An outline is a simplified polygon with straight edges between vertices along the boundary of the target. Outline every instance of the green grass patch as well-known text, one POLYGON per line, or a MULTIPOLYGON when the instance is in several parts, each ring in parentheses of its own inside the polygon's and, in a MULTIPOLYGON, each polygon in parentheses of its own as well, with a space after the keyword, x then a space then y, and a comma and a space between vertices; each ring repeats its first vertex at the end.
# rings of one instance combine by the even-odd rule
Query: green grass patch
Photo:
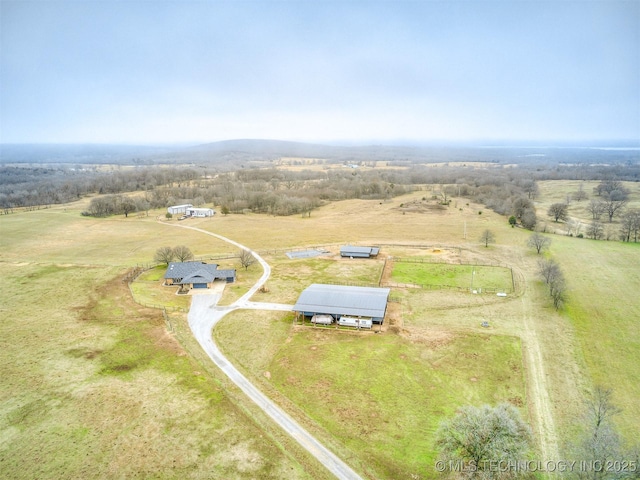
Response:
POLYGON ((462 288, 509 292, 513 291, 511 270, 503 267, 446 264, 438 263, 413 263, 396 261, 393 266, 392 277, 393 282, 408 284, 415 284, 433 288, 462 288))
POLYGON ((321 334, 309 331, 296 334, 291 342, 282 347, 269 367, 272 381, 277 388, 360 457, 361 461, 369 463, 380 478, 402 478, 415 474, 426 477, 434 477, 433 467, 437 452, 434 447, 434 433, 443 417, 452 415, 460 405, 491 403, 510 400, 518 405, 525 404, 525 392, 519 339, 512 337, 469 334, 460 334, 441 344, 414 344, 392 335, 343 336, 332 333, 321 334))
POLYGON ((161 265, 144 272, 135 279, 130 285, 131 292, 135 301, 143 305, 155 308, 162 308, 188 310, 190 303, 189 297, 185 295, 177 295, 178 286, 163 286, 163 277, 166 271, 166 265, 161 265))
POLYGON ((600 384, 613 390, 615 404, 623 410, 618 417, 618 426, 629 441, 635 441, 640 427, 640 338, 637 321, 640 317, 640 303, 637 299, 640 283, 639 266, 640 244, 629 244, 558 237, 554 242, 554 253, 567 279, 570 291, 565 311, 574 326, 581 349, 582 359, 586 365, 588 376, 593 384, 600 384))
POLYGON ((526 403, 520 339, 511 336, 468 333, 440 335, 425 341, 412 342, 400 336, 367 334, 361 335, 316 329, 292 329, 291 315, 277 312, 238 311, 226 317, 214 330, 215 339, 232 361, 243 369, 259 383, 268 383, 289 399, 337 440, 337 448, 346 448, 376 478, 409 478, 413 474, 426 478, 436 478, 433 466, 437 453, 434 447, 434 433, 443 417, 451 416, 460 405, 510 401, 520 407, 526 403), (261 347, 256 349, 246 347, 256 338, 261 338, 261 347))
POLYGON ((271 265, 272 273, 267 285, 269 291, 265 293, 259 293, 254 296, 254 300, 261 301, 294 304, 302 290, 311 284, 316 283, 331 284, 335 283, 342 284, 368 285, 377 284, 384 264, 381 260, 369 259, 316 258, 302 259, 296 259, 292 260, 283 255, 265 257, 266 261, 271 265))

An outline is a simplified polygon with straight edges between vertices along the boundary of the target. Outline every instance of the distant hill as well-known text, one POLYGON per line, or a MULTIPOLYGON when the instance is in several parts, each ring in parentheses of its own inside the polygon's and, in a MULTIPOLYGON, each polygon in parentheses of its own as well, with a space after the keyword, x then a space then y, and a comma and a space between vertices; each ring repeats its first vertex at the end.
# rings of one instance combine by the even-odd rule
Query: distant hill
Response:
POLYGON ((639 153, 638 148, 598 148, 594 146, 546 146, 542 145, 514 146, 497 143, 487 146, 469 144, 393 145, 360 145, 342 146, 275 140, 253 139, 236 139, 191 146, 155 146, 79 144, 0 144, 0 164, 14 163, 53 164, 67 163, 76 164, 111 164, 134 165, 171 164, 191 164, 214 167, 221 170, 228 170, 240 167, 262 166, 283 157, 320 158, 335 162, 386 161, 399 165, 413 163, 460 162, 547 163, 638 163, 639 153))

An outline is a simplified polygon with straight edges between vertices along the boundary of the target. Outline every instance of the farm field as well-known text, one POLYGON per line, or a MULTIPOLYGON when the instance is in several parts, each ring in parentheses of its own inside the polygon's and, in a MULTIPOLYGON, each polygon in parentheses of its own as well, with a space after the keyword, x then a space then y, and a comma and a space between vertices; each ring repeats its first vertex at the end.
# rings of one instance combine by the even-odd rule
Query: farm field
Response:
POLYGON ((454 333, 444 330, 434 330, 420 339, 394 335, 361 334, 309 327, 291 328, 291 314, 258 314, 254 312, 235 312, 222 321, 215 331, 215 339, 229 356, 268 392, 274 389, 276 398, 283 396, 294 414, 311 419, 317 435, 336 450, 350 452, 351 463, 356 462, 372 478, 402 478, 413 474, 421 478, 432 478, 435 474, 434 433, 442 416, 452 415, 458 405, 509 402, 524 408, 526 397, 520 340, 516 337, 475 333, 454 333), (266 348, 247 350, 246 345, 253 338, 261 338, 266 348))
MULTIPOLYGON (((540 193, 535 202, 541 224, 547 225, 548 231, 556 231, 560 234, 566 234, 566 224, 562 222, 556 223, 546 214, 552 203, 566 203, 569 198, 568 211, 569 217, 582 225, 580 232, 584 234, 587 226, 594 220, 588 209, 591 200, 597 200, 601 199, 593 192, 600 182, 596 181, 562 180, 538 182, 540 193), (587 196, 583 201, 572 200, 571 196, 577 192, 581 187, 587 196)), ((640 184, 633 182, 620 182, 629 192, 629 199, 628 208, 640 208, 640 184)), ((602 221, 606 229, 611 229, 611 239, 618 239, 619 218, 614 218, 614 222, 610 225, 604 214, 602 221)))
POLYGON ((398 283, 419 285, 429 288, 450 288, 483 290, 494 292, 513 292, 512 274, 509 268, 477 265, 462 265, 421 262, 419 256, 414 262, 394 260, 391 280, 398 283))
MULTIPOLYGON (((530 232, 508 226, 505 218, 463 199, 443 210, 403 212, 398 205, 421 199, 424 190, 387 202, 356 200, 337 202, 313 211, 311 217, 275 217, 253 214, 189 220, 181 224, 219 233, 266 254, 273 271, 267 291, 254 295, 255 301, 292 303, 310 282, 376 283, 382 274, 383 256, 435 256, 455 260, 481 260, 513 266, 517 291, 505 298, 451 291, 394 288, 388 314, 393 330, 380 336, 370 333, 360 335, 294 326, 289 315, 273 312, 237 311, 222 321, 213 335, 238 366, 364 475, 377 479, 412 475, 433 479, 433 432, 439 421, 461 405, 506 400, 517 405, 536 433, 541 456, 561 453, 581 412, 582 396, 597 382, 614 389, 615 403, 623 409, 617 423, 629 442, 640 429, 639 380, 640 343, 633 319, 640 318, 638 262, 639 246, 554 235, 548 255, 560 262, 570 287, 566 310, 554 311, 536 274, 537 255, 525 245, 530 232), (370 260, 350 260, 337 257, 291 260, 284 255, 287 248, 345 244, 382 245, 382 257, 370 260), (496 243, 486 248, 479 242, 480 233, 489 227, 496 234, 496 243), (344 405, 352 398, 375 416, 344 405)), ((0 456, 7 478, 21 478, 24 464, 38 465, 33 474, 39 478, 82 477, 93 471, 107 478, 120 474, 161 478, 198 478, 206 469, 226 478, 322 478, 327 474, 248 405, 220 373, 205 363, 189 340, 183 315, 171 316, 178 333, 167 335, 161 312, 135 304, 121 277, 130 268, 151 262, 157 247, 187 245, 198 258, 233 252, 235 248, 196 231, 170 227, 178 221, 157 222, 155 216, 97 219, 80 216, 84 203, 70 205, 0 217, 0 265, 3 296, 2 362, 10 367, 0 386, 0 456)), ((170 289, 153 291, 161 276, 159 268, 143 275, 133 292, 146 302, 185 302, 170 289)), ((246 271, 237 264, 239 283, 226 288, 223 305, 239 297, 262 273, 257 264, 246 271)), ((544 187, 537 202, 548 203, 544 187)), ((424 274, 405 271, 407 280, 424 274)))
MULTIPOLYGON (((76 209, 51 209, 0 218, 2 250, 1 272, 2 312, 0 359, 4 367, 0 389, 0 457, 3 478, 201 478, 213 475, 218 478, 315 478, 324 474, 297 446, 263 424, 224 391, 215 373, 188 355, 173 335, 167 335, 160 310, 144 308, 133 302, 127 285, 119 279, 131 265, 150 260, 156 247, 179 239, 161 236, 164 229, 152 222, 112 218, 87 222, 76 209), (138 243, 134 248, 131 233, 138 231, 138 243)), ((191 245, 198 245, 199 239, 194 236, 191 245)), ((172 319, 178 325, 180 316, 172 319)))

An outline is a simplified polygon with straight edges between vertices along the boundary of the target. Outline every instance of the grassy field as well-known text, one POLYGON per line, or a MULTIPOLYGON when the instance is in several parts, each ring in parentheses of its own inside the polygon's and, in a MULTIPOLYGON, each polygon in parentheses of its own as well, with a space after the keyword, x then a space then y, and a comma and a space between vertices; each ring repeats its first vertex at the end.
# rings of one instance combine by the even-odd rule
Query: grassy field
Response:
POLYGON ((513 292, 511 270, 500 267, 445 264, 425 263, 414 263, 394 261, 391 278, 393 282, 421 285, 425 287, 443 288, 450 287, 464 289, 482 289, 494 291, 513 292))
POLYGON ((575 329, 575 334, 580 346, 580 359, 586 366, 586 373, 592 383, 602 385, 613 390, 615 404, 623 410, 618 419, 619 427, 629 441, 635 441, 640 430, 640 337, 638 326, 640 315, 640 303, 637 298, 640 287, 640 244, 627 244, 562 237, 555 239, 553 253, 563 269, 568 280, 570 291, 566 312, 575 329))
POLYGON ((312 283, 328 283, 377 285, 384 263, 381 259, 346 259, 336 255, 325 257, 289 260, 283 253, 279 255, 270 255, 263 257, 268 262, 272 269, 272 275, 267 284, 268 291, 263 293, 257 293, 253 299, 259 301, 294 304, 302 290, 312 283))
MULTIPOLYGON (((601 182, 596 181, 564 180, 538 182, 540 194, 536 199, 536 205, 540 224, 545 224, 550 231, 556 231, 560 233, 566 233, 566 226, 564 222, 555 223, 551 217, 547 216, 548 207, 554 203, 566 203, 569 198, 568 214, 570 218, 582 224, 581 233, 586 236, 586 228, 592 221, 592 214, 587 210, 591 199, 597 200, 601 199, 594 192, 595 187, 601 182), (588 198, 579 201, 571 200, 571 196, 579 189, 581 185, 588 198)), ((640 184, 633 182, 621 182, 630 191, 628 208, 640 208, 640 184)), ((619 217, 614 217, 613 223, 609 223, 606 214, 600 218, 606 228, 611 230, 611 239, 618 239, 619 217)))
POLYGON ((476 333, 439 331, 420 339, 394 335, 355 334, 303 327, 292 330, 291 315, 277 313, 236 312, 223 320, 215 332, 216 340, 233 360, 267 391, 274 389, 294 404, 297 415, 310 418, 321 430, 317 433, 337 450, 349 452, 355 462, 372 478, 432 478, 438 476, 433 468, 435 458, 434 433, 442 417, 453 414, 458 405, 509 402, 521 407, 525 405, 526 399, 520 340, 516 337, 476 333), (246 349, 252 338, 261 338, 266 349, 246 349))
MULTIPOLYGON (((291 318, 283 313, 239 311, 224 319, 214 333, 222 348, 257 382, 364 475, 372 478, 433 477, 433 431, 438 421, 461 405, 507 400, 520 406, 540 440, 539 420, 549 414, 555 422, 558 445, 568 440, 580 412, 583 394, 597 382, 613 387, 615 402, 624 409, 618 424, 630 442, 640 430, 639 391, 640 340, 633 319, 640 318, 638 246, 553 235, 549 255, 561 263, 571 292, 565 312, 554 311, 536 274, 537 255, 525 245, 530 232, 508 226, 506 219, 461 198, 442 210, 404 211, 399 205, 422 199, 424 190, 387 202, 354 200, 334 203, 313 211, 310 217, 272 217, 252 214, 189 220, 183 224, 215 232, 263 252, 273 271, 266 291, 253 297, 258 301, 293 303, 302 289, 314 282, 376 283, 382 272, 383 256, 433 256, 457 262, 481 261, 512 266, 519 291, 504 298, 453 291, 394 289, 388 315, 397 333, 356 335, 292 326, 291 318), (336 246, 348 244, 383 245, 380 260, 339 259, 336 246), (328 258, 290 260, 283 254, 287 248, 332 244, 328 258), (480 233, 490 227, 497 241, 487 249, 479 243, 480 233), (540 414, 537 393, 548 393, 551 408, 540 414)), ((0 358, 7 370, 0 385, 0 465, 6 478, 30 477, 49 478, 123 477, 182 478, 322 478, 327 474, 253 409, 203 357, 189 336, 184 317, 176 314, 177 338, 166 334, 161 313, 136 304, 121 277, 132 266, 151 263, 158 246, 187 245, 199 258, 232 252, 236 249, 208 235, 156 222, 155 216, 97 219, 79 216, 87 201, 76 204, 0 217, 0 286, 3 292, 0 358)), ((132 285, 137 300, 152 303, 185 302, 171 290, 160 286, 160 269, 147 273, 132 285)), ((238 283, 226 287, 223 303, 232 303, 263 273, 257 264, 245 270, 238 267, 238 283)), ((538 210, 552 201, 557 191, 542 181, 538 210)), ((411 273, 440 279, 445 273, 411 273)))
POLYGON ((129 263, 148 259, 139 250, 150 251, 164 243, 163 228, 150 223, 110 219, 90 221, 100 233, 85 228, 87 220, 69 208, 8 216, 0 219, 3 245, 0 266, 0 287, 3 291, 0 359, 4 367, 0 389, 0 462, 3 478, 315 478, 324 474, 306 455, 248 415, 203 365, 192 359, 166 330, 160 311, 141 307, 133 302, 127 285, 119 280, 129 263), (132 231, 144 238, 136 248, 128 248, 132 231), (85 231, 85 235, 73 237, 72 231, 85 231), (49 239, 51 235, 64 235, 64 239, 49 239))

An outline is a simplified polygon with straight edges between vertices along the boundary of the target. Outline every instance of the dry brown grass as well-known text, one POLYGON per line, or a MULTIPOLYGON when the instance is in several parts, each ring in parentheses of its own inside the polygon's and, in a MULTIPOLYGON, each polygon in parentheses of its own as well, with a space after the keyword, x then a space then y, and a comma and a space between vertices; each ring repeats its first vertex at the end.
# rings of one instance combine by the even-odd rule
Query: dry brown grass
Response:
MULTIPOLYGON (((119 293, 103 291, 104 295, 91 293, 129 266, 149 261, 159 246, 185 244, 198 256, 235 250, 212 237, 159 224, 154 217, 91 219, 78 216, 83 204, 1 217, 0 266, 3 272, 3 293, 10 293, 1 313, 12 321, 3 323, 3 363, 9 366, 7 380, 0 388, 2 428, 1 458, 25 458, 37 464, 34 444, 44 453, 40 477, 53 477, 65 467, 81 476, 83 465, 56 463, 52 439, 62 439, 61 453, 68 458, 83 458, 87 451, 119 440, 117 451, 126 457, 126 448, 134 452, 139 462, 128 472, 156 476, 143 463, 152 462, 166 445, 163 431, 180 438, 205 420, 197 415, 189 425, 189 408, 200 408, 202 395, 193 383, 213 389, 215 399, 225 394, 210 386, 211 378, 201 364, 184 367, 186 359, 150 331, 164 328, 160 318, 140 336, 177 364, 163 361, 164 368, 125 367, 147 361, 129 353, 121 335, 128 322, 143 326, 146 316, 128 315, 129 307, 119 293), (140 416, 141 425, 130 423, 130 432, 148 437, 149 449, 133 447, 135 435, 114 440, 113 424, 96 414, 105 427, 98 433, 72 415, 77 398, 90 403, 90 391, 116 413, 118 401, 140 414, 133 399, 142 398, 163 413, 171 404, 161 394, 168 390, 185 404, 184 412, 163 425, 157 416, 140 416), (125 362, 110 363, 113 373, 96 378, 103 362, 116 352, 125 362), (87 321, 77 323, 81 312, 94 311, 87 321), (37 295, 37 301, 27 301, 21 292, 37 295), (92 294, 97 302, 88 309, 86 299, 92 294), (45 412, 42 422, 32 412, 45 412), (62 428, 58 420, 68 417, 62 428)), ((579 412, 582 393, 595 381, 606 377, 612 363, 593 346, 594 331, 586 321, 574 325, 572 314, 554 312, 536 276, 537 255, 525 246, 530 232, 508 226, 506 219, 466 200, 454 198, 450 206, 437 212, 401 210, 400 204, 419 204, 432 193, 427 188, 388 202, 356 200, 333 203, 312 212, 311 218, 244 215, 189 220, 188 224, 219 233, 259 251, 281 249, 267 258, 274 268, 268 291, 255 300, 292 302, 300 290, 315 278, 377 277, 383 255, 403 256, 426 255, 454 261, 487 261, 512 266, 523 290, 508 299, 443 291, 394 290, 393 295, 401 301, 389 305, 395 331, 417 351, 447 345, 452 335, 491 335, 521 339, 528 385, 527 407, 534 427, 537 421, 528 353, 533 335, 539 348, 553 417, 562 440, 566 439, 579 412), (300 261, 286 259, 283 251, 292 247, 351 243, 383 245, 381 260, 350 262, 335 258, 300 261), (481 247, 478 236, 487 227, 496 234, 497 243, 487 248, 481 247), (481 321, 489 321, 490 328, 480 327, 481 321)), ((238 478, 259 476, 249 466, 261 462, 250 452, 275 459, 263 465, 264 476, 275 478, 285 469, 294 468, 293 476, 304 476, 294 460, 284 459, 280 450, 265 450, 257 439, 252 451, 246 438, 259 436, 254 424, 222 400, 215 405, 229 422, 210 410, 212 405, 208 399, 209 412, 227 436, 218 437, 227 461, 202 446, 201 464, 236 465, 238 478)), ((571 293, 571 300, 593 309, 602 290, 588 280, 594 267, 612 279, 627 278, 634 257, 621 247, 611 248, 602 242, 593 250, 585 240, 579 245, 589 264, 572 255, 575 239, 555 239, 550 251, 569 260, 570 272, 566 272, 571 287, 586 294, 571 293)), ((252 346, 259 337, 265 346, 255 358, 248 350, 245 366, 256 364, 261 383, 269 381, 263 374, 278 348, 298 333, 276 315, 263 317, 262 334, 249 338, 252 346)), ((633 343, 624 343, 625 361, 616 363, 616 388, 633 383, 638 368, 630 362, 637 354, 633 343)), ((109 456, 107 461, 95 458, 88 465, 109 476, 111 465, 127 468, 109 456)), ((555 200, 556 190, 542 182, 538 210, 555 200)), ((223 338, 233 338, 228 348, 242 351, 246 337, 222 330, 223 338)), ((620 304, 614 320, 624 326, 624 299, 607 289, 607 294, 620 304)), ((236 322, 258 322, 255 312, 235 312, 236 322)), ((631 387, 618 397, 626 409, 634 410, 631 387)), ((606 330, 607 314, 597 315, 595 322, 606 330)), ((211 431, 204 427, 199 438, 207 438, 211 431)), ((318 386, 317 395, 332 393, 318 386)), ((303 372, 304 364, 291 366, 303 372)), ((335 411, 340 418, 350 412, 335 411)), ((627 299, 635 310, 638 302, 627 299)), ((637 283, 629 282, 631 294, 637 283)), ((624 415, 632 425, 634 416, 624 415)), ((181 324, 186 343, 188 333, 181 324)), ((3 463, 17 469, 16 463, 3 463)))

